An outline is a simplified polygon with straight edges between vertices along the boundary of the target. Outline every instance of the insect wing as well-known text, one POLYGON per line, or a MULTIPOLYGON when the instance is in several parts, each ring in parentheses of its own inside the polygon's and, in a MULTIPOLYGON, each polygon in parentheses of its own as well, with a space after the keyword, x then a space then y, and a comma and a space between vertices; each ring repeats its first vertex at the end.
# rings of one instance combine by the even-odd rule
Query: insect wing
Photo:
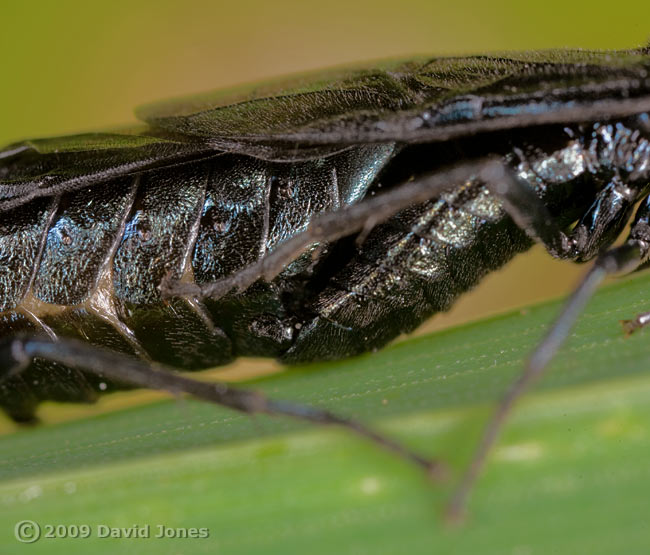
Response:
POLYGON ((589 120, 604 116, 622 116, 650 109, 650 57, 646 48, 632 51, 546 51, 460 57, 424 58, 386 62, 370 67, 333 70, 159 103, 139 108, 137 115, 152 126, 172 132, 201 137, 227 149, 273 140, 306 144, 334 144, 394 141, 422 142, 443 140, 476 132, 538 124, 589 120))
POLYGON ((36 198, 73 190, 112 178, 185 160, 199 157, 213 153, 213 149, 187 142, 151 136, 142 133, 125 131, 110 133, 93 133, 46 139, 32 140, 11 145, 0 151, 0 211, 6 210, 36 198))
POLYGON ((585 121, 600 117, 618 117, 650 110, 650 57, 647 49, 616 52, 566 51, 531 52, 461 57, 417 58, 369 64, 365 66, 308 74, 188 98, 157 103, 138 110, 138 116, 153 127, 28 141, 11 145, 0 152, 0 212, 25 203, 31 199, 77 189, 118 176, 212 155, 217 150, 240 152, 271 160, 303 160, 324 156, 353 143, 407 141, 411 142, 439 141, 481 132, 547 123, 585 121))

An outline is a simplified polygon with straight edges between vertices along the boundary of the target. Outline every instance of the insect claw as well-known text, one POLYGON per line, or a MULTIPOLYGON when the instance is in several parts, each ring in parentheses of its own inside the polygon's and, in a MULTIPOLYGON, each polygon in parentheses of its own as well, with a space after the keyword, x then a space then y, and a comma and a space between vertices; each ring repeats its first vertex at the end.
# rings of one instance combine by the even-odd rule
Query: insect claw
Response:
POLYGON ((622 320, 620 321, 623 327, 623 330, 626 336, 630 335, 638 329, 640 329, 646 326, 650 323, 650 312, 646 312, 637 315, 634 319, 630 320, 622 320))
POLYGON ((451 471, 449 466, 444 462, 440 460, 428 460, 428 466, 427 475, 433 482, 438 483, 443 483, 448 482, 451 476, 451 471))
POLYGON ((168 273, 163 276, 160 283, 157 287, 158 291, 160 292, 163 299, 168 299, 174 296, 173 292, 175 283, 172 279, 170 274, 168 273))
POLYGON ((640 327, 636 320, 620 320, 625 336, 628 337, 637 329, 640 327))
POLYGON ((206 285, 200 288, 200 293, 202 298, 208 297, 214 300, 218 300, 225 296, 235 288, 238 292, 243 292, 246 288, 239 284, 234 284, 232 279, 223 279, 212 284, 206 285))

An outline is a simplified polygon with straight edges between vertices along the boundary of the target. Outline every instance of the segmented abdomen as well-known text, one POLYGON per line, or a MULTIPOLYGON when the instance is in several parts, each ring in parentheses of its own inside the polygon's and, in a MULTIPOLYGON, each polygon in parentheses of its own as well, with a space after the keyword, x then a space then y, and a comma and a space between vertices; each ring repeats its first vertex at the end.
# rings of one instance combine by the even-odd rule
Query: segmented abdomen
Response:
MULTIPOLYGON (((104 346, 187 369, 205 368, 223 363, 240 354, 279 355, 294 335, 285 322, 287 316, 277 287, 257 287, 237 301, 237 307, 227 302, 206 304, 178 298, 170 303, 162 302, 158 286, 165 276, 202 283, 216 280, 253 262, 284 240, 305 228, 315 214, 358 201, 393 154, 393 144, 348 149, 322 159, 288 163, 277 163, 228 154, 104 182, 54 198, 40 199, 0 214, 0 336, 23 332, 78 337, 104 346)), ((3 383, 0 404, 9 405, 23 398, 86 400, 99 385, 79 372, 39 360, 26 373, 3 383)), ((300 273, 300 259, 289 272, 300 273)))
MULTIPOLYGON (((387 186, 400 186, 405 177, 391 175, 389 168, 410 169, 412 160, 422 161, 421 173, 436 166, 430 151, 418 151, 415 157, 396 152, 394 144, 351 147, 326 157, 298 162, 270 162, 240 155, 226 154, 115 179, 54 198, 38 199, 0 215, 0 336, 30 332, 75 337, 112 349, 186 369, 200 369, 222 364, 239 355, 273 356, 291 362, 339 358, 380 347, 397 335, 411 330, 433 313, 447 309, 456 297, 532 243, 504 214, 499 201, 480 183, 458 184, 437 199, 405 210, 374 228, 360 247, 350 238, 298 257, 272 284, 258 282, 244 293, 215 300, 176 299, 163 303, 158 287, 164 277, 206 283, 227 276, 257 260, 306 227, 316 214, 346 206, 379 189, 384 178, 387 186)), ((36 359, 26 371, 0 383, 0 403, 15 419, 27 419, 40 399, 86 401, 115 384, 54 363, 36 359)), ((561 212, 568 225, 593 197, 590 191, 563 184, 584 172, 563 135, 558 150, 540 157, 537 163, 557 168, 556 199, 546 191, 553 178, 536 184, 541 167, 528 177, 553 211, 561 212)))

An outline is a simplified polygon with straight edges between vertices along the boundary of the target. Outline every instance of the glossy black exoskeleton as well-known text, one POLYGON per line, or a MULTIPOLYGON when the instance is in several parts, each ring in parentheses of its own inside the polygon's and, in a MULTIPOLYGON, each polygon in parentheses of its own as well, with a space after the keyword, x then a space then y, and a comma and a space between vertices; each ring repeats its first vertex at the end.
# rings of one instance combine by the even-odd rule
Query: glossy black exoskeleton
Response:
MULTIPOLYGON (((253 393, 206 385, 150 368, 152 362, 188 370, 223 364, 240 355, 271 356, 288 363, 338 358, 376 349, 449 305, 488 273, 538 240, 555 256, 580 262, 599 256, 594 267, 503 402, 462 489, 466 491, 513 400, 545 366, 597 282, 608 272, 635 268, 647 258, 650 242, 648 188, 650 169, 650 58, 647 49, 616 52, 567 51, 396 61, 369 68, 339 70, 262 85, 235 94, 223 93, 160 104, 140 110, 143 128, 17 143, 0 152, 0 328, 7 376, 0 384, 0 404, 15 420, 29 420, 41 399, 85 401, 116 385, 137 385, 183 391, 248 412, 262 411, 345 425, 403 452, 402 448, 358 425, 322 411, 273 402, 253 393), (644 197, 624 246, 606 251, 628 222, 634 204, 644 197)), ((423 464, 432 464, 410 453, 405 454, 423 464)))

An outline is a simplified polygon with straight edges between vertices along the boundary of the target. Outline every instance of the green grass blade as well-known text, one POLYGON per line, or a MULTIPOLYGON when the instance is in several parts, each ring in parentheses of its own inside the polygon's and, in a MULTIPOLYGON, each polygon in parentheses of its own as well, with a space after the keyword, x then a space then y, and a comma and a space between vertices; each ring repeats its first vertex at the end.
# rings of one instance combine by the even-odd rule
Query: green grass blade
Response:
MULTIPOLYGON (((46 524, 91 524, 91 539, 42 539, 30 547, 34 552, 113 552, 118 546, 138 553, 157 552, 291 553, 295 552, 406 553, 579 553, 643 552, 650 541, 646 515, 649 503, 650 347, 645 330, 624 338, 618 321, 650 307, 650 279, 640 274, 605 288, 596 296, 537 391, 522 403, 493 456, 471 502, 469 523, 453 531, 441 525, 440 511, 453 483, 432 487, 415 468, 346 433, 278 419, 246 417, 196 402, 162 402, 68 423, 20 431, 0 438, 0 551, 13 552, 19 544, 13 537, 13 525, 23 518, 46 524), (153 537, 158 526, 210 528, 208 539, 97 539, 97 524, 125 527, 150 524, 153 537)), ((443 456, 457 473, 467 461, 493 402, 522 368, 523 361, 559 309, 556 301, 432 335, 410 339, 382 351, 346 361, 297 369, 251 384, 275 397, 323 406, 371 423, 423 452, 443 456)))

